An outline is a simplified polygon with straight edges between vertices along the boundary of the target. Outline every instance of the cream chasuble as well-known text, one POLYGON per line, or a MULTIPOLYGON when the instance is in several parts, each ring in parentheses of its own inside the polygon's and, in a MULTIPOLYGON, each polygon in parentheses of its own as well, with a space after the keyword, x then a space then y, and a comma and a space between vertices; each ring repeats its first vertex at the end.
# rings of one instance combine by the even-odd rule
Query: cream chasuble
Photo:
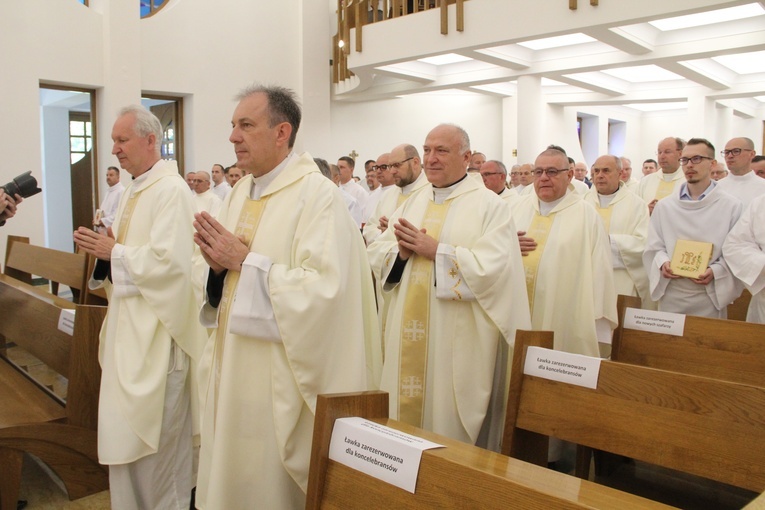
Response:
MULTIPOLYGON (((265 186, 259 201, 250 199, 254 179, 247 175, 235 185, 218 218, 229 232, 252 230, 251 250, 272 261, 267 271, 267 289, 280 339, 263 338, 256 329, 246 336, 231 333, 232 317, 224 317, 224 304, 218 307, 218 329, 213 331, 204 356, 203 370, 217 375, 206 389, 207 400, 204 409, 196 506, 201 509, 238 508, 249 505, 284 509, 304 508, 316 397, 320 393, 333 393, 377 389, 381 359, 379 336, 371 274, 362 239, 337 188, 320 173, 309 154, 290 157, 275 178, 265 186), (256 221, 257 212, 247 207, 268 201, 256 221), (240 222, 244 209, 252 219, 240 222)), ((228 272, 224 285, 231 301, 257 293, 256 283, 242 273, 236 283, 236 272, 228 272)), ((252 314, 260 313, 256 302, 252 314)))
MULTIPOLYGON (((579 194, 569 191, 550 213, 552 221, 546 241, 537 247, 539 260, 533 292, 532 319, 532 329, 554 331, 554 349, 591 356, 600 356, 596 331, 596 319, 606 319, 614 328, 617 324, 616 299, 608 238, 599 215, 579 194)), ((513 216, 519 230, 528 232, 535 218, 540 215, 538 198, 535 193, 523 197, 512 205, 513 216)))
POLYGON ((686 181, 681 167, 671 174, 665 175, 661 170, 643 177, 639 182, 637 190, 637 194, 648 204, 655 199, 660 200, 670 195, 675 191, 679 190, 680 185, 686 181), (668 180, 663 179, 667 175, 668 180))
POLYGON ((593 190, 585 196, 585 201, 593 205, 601 216, 604 221, 611 242, 615 289, 617 295, 621 294, 642 297, 645 306, 650 298, 647 273, 643 264, 642 255, 645 248, 650 217, 646 203, 621 183, 619 189, 607 207, 601 209, 597 190, 593 190), (614 245, 617 253, 613 254, 614 245))
MULTIPOLYGON (((428 307, 427 343, 422 422, 424 428, 466 442, 475 443, 484 422, 491 395, 499 342, 514 343, 515 329, 529 327, 528 306, 515 226, 506 203, 474 178, 466 177, 457 184, 443 203, 448 206, 439 237, 439 260, 445 261, 442 274, 438 263, 427 261, 441 277, 428 276, 425 299, 428 307)), ((399 397, 402 374, 399 361, 404 354, 402 335, 407 325, 407 298, 412 287, 420 280, 411 258, 406 264, 399 284, 386 284, 385 298, 388 305, 385 320, 385 358, 381 388, 390 393, 390 418, 399 419, 399 406, 406 404, 399 397)), ((434 200, 433 188, 429 184, 409 198, 389 219, 390 228, 367 248, 376 280, 385 282, 399 251, 392 227, 401 216, 421 228, 434 200)), ((504 417, 495 416, 499 423, 504 417)))
POLYGON ((199 360, 204 342, 204 330, 196 321, 196 306, 191 286, 192 228, 193 207, 187 186, 179 174, 175 162, 160 160, 146 173, 131 183, 122 195, 114 226, 117 243, 112 251, 111 272, 114 282, 90 280, 89 285, 93 288, 103 283, 109 297, 109 308, 101 330, 99 357, 102 368, 98 435, 99 461, 104 464, 125 464, 156 452, 159 441, 168 364, 173 340, 194 360, 199 360))

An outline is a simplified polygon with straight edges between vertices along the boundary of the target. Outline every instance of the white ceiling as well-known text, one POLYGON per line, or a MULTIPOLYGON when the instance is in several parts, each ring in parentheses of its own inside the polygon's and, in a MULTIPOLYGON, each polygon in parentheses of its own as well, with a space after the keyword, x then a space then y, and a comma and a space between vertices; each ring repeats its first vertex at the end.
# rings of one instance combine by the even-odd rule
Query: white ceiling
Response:
MULTIPOLYGON (((499 32, 494 43, 479 43, 460 48, 444 40, 444 53, 430 51, 426 57, 404 60, 394 53, 370 52, 366 48, 380 39, 377 25, 365 26, 365 54, 350 52, 349 63, 355 77, 335 87, 335 99, 357 101, 380 99, 405 95, 459 90, 504 97, 515 96, 519 76, 540 77, 546 102, 565 105, 623 105, 644 111, 678 108, 687 103, 689 96, 701 95, 729 103, 741 116, 761 116, 765 106, 765 1, 719 1, 663 0, 667 7, 656 1, 600 0, 600 9, 612 8, 608 15, 594 18, 597 24, 587 25, 572 17, 574 28, 561 35, 562 23, 549 22, 547 0, 536 0, 540 15, 528 17, 528 25, 551 26, 549 37, 539 28, 529 37, 513 38, 499 32), (648 13, 662 9, 672 16, 652 16, 648 13), (625 11, 623 18, 616 22, 615 7, 625 11), (640 4, 647 6, 644 12, 633 7, 640 4)), ((470 8, 479 9, 481 0, 465 1, 466 21, 465 34, 481 28, 470 25, 470 8)), ((380 23, 379 29, 399 23, 395 33, 413 26, 408 19, 397 18, 380 23)), ((563 2, 556 2, 562 18, 571 15, 563 10, 563 2)), ((403 17, 412 19, 435 12, 427 11, 403 17)), ((580 12, 589 7, 587 0, 580 0, 580 12)))

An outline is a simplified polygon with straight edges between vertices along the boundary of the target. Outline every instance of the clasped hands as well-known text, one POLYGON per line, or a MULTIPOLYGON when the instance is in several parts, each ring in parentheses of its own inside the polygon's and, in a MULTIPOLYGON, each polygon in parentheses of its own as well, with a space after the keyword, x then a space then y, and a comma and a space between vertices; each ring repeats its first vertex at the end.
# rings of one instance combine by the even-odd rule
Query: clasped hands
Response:
POLYGON ((394 233, 395 237, 398 242, 399 252, 399 257, 403 260, 407 260, 415 253, 430 260, 435 260, 438 247, 438 241, 429 235, 427 235, 426 229, 419 229, 404 218, 399 218, 398 222, 394 226, 394 233))
POLYGON ((238 237, 226 229, 207 212, 196 213, 193 225, 196 231, 194 235, 194 241, 200 248, 203 257, 215 274, 221 273, 224 269, 237 271, 241 271, 242 265, 250 251, 242 236, 238 237))

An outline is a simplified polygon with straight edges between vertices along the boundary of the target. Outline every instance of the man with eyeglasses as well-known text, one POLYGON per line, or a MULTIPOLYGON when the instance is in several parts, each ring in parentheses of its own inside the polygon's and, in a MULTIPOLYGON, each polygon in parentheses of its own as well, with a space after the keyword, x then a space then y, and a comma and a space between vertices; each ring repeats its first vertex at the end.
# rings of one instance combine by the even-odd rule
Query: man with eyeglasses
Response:
POLYGON ((507 171, 505 165, 501 162, 497 160, 489 160, 482 165, 480 172, 484 184, 486 188, 496 193, 504 200, 508 201, 519 196, 517 192, 507 187, 507 171))
POLYGON ((711 168, 714 161, 714 146, 707 140, 693 137, 684 148, 679 162, 682 166, 686 180, 674 194, 657 204, 650 221, 647 245, 643 257, 644 264, 648 273, 652 301, 658 301, 658 310, 715 318, 727 318, 726 307, 743 291, 740 282, 732 275, 722 254, 722 247, 726 237, 740 216, 742 209, 741 201, 721 190, 720 185, 711 179, 711 168), (709 265, 699 278, 688 278, 675 275, 669 266, 678 240, 698 241, 712 243, 712 254, 709 265))
POLYGON ((422 171, 420 155, 416 148, 409 144, 401 144, 393 149, 389 156, 390 162, 388 172, 396 185, 387 188, 364 226, 363 234, 368 245, 388 228, 388 219, 398 207, 402 205, 413 193, 428 184, 427 179, 422 171))
POLYGON ((609 236, 616 294, 639 296, 645 304, 649 304, 648 278, 642 260, 642 256, 646 243, 649 219, 648 208, 642 199, 630 191, 622 180, 622 163, 623 159, 612 155, 603 155, 596 160, 591 169, 594 186, 585 197, 585 201, 591 204, 600 215, 609 236))
POLYGON ((510 188, 518 191, 516 188, 520 186, 520 172, 521 164, 516 164, 511 167, 510 174, 510 188))
POLYGON ((213 217, 217 216, 223 201, 217 196, 211 188, 210 175, 205 171, 197 171, 193 180, 195 187, 195 193, 193 200, 196 212, 208 211, 213 217))
POLYGON ((712 166, 710 173, 711 178, 715 181, 719 181, 724 178, 728 176, 728 171, 723 163, 719 161, 715 161, 715 162, 712 166))
POLYGON ((536 176, 534 183, 535 194, 525 195, 511 205, 520 241, 526 277, 527 294, 530 303, 533 329, 554 331, 555 349, 590 356, 601 356, 601 343, 604 354, 610 347, 612 330, 617 324, 616 299, 609 239, 603 223, 594 208, 569 186, 574 171, 569 170, 567 155, 558 149, 546 149, 536 159, 533 172, 536 176))
MULTIPOLYGON (((502 200, 465 172, 471 157, 469 136, 461 127, 443 123, 429 132, 423 147, 423 162, 429 183, 414 194, 390 216, 389 228, 369 246, 368 253, 376 280, 384 284, 388 309, 384 326, 385 351, 381 389, 389 392, 390 417, 471 444, 476 444, 482 431, 500 433, 503 412, 501 407, 486 420, 491 401, 499 405, 504 399, 504 365, 497 361, 499 342, 513 343, 516 329, 530 327, 518 242, 510 210, 502 200), (494 379, 495 367, 500 373, 494 379)), ((482 438, 481 445, 498 447, 499 433, 490 441, 482 438)), ((394 151, 392 160, 401 161, 394 151)))
POLYGON ((379 185, 375 191, 369 194, 364 210, 363 219, 364 226, 368 222, 369 218, 373 215, 378 203, 385 191, 392 188, 395 183, 388 164, 389 163, 390 153, 385 153, 380 155, 375 163, 372 167, 375 173, 375 177, 379 185))
POLYGON ((729 175, 724 179, 718 182, 720 189, 741 200, 745 209, 751 201, 758 196, 765 194, 765 181, 752 171, 752 161, 756 155, 753 141, 745 137, 736 137, 727 142, 724 150, 720 152, 729 171, 729 175))
POLYGON ((660 141, 657 149, 658 163, 661 171, 647 175, 640 181, 637 194, 648 204, 651 215, 657 202, 670 195, 684 183, 683 172, 680 167, 679 160, 686 142, 679 138, 668 137, 660 141))

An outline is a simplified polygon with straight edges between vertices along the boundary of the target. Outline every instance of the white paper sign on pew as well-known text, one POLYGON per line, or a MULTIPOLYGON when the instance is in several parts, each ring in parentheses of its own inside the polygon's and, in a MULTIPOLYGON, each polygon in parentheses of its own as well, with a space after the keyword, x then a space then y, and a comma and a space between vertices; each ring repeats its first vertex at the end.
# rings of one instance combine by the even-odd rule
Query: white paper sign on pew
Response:
POLYGON ((75 319, 75 309, 62 309, 59 316, 58 325, 58 329, 63 332, 69 334, 67 335, 73 336, 75 319))
POLYGON ((596 389, 597 385, 601 358, 587 356, 533 346, 528 346, 523 372, 525 374, 570 384, 596 389))
POLYGON ((676 313, 648 310, 632 308, 627 308, 625 312, 624 328, 629 329, 679 336, 683 336, 684 329, 685 315, 676 313))
POLYGON ((329 458, 357 470, 414 494, 422 454, 424 450, 441 447, 442 445, 393 429, 359 417, 336 419, 330 443, 329 458))

